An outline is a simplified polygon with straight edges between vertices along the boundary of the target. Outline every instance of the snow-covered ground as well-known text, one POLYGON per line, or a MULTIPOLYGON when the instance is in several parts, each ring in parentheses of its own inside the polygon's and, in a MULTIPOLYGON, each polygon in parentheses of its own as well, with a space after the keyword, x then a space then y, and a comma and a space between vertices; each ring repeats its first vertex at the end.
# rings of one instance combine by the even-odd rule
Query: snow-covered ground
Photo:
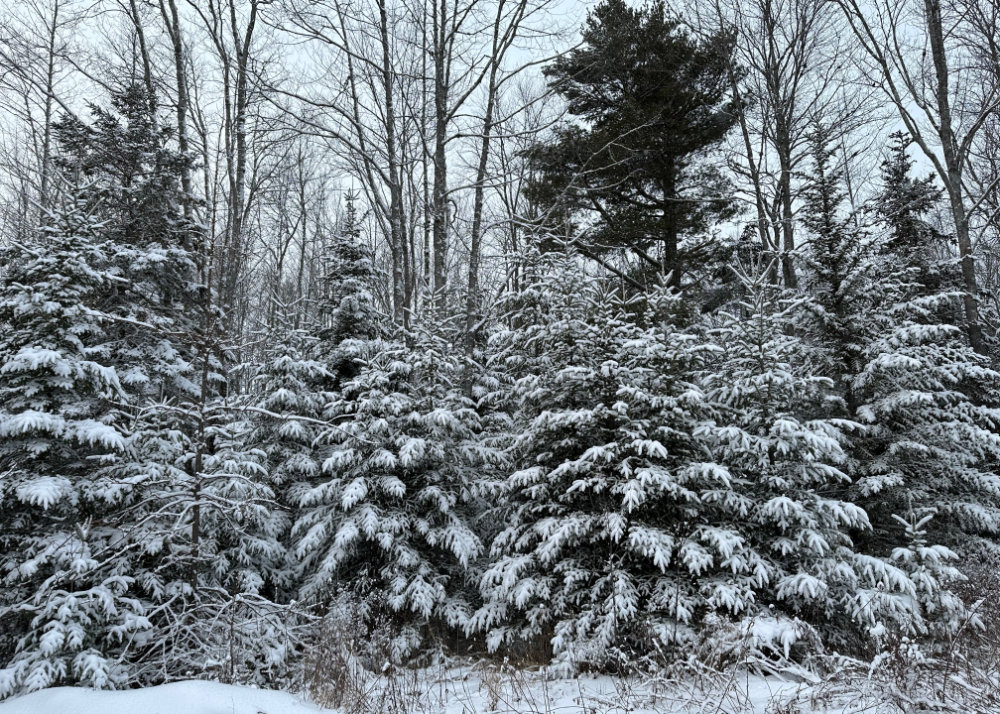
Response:
POLYGON ((36 692, 0 703, 0 714, 315 714, 326 711, 288 693, 201 681, 184 681, 143 689, 111 692, 72 687, 53 688, 36 692))
POLYGON ((466 668, 439 676, 403 677, 390 687, 378 685, 338 710, 324 709, 292 694, 203 681, 180 682, 144 689, 112 692, 64 687, 40 691, 0 703, 0 714, 312 714, 347 710, 369 714, 558 714, 652 714, 718 711, 763 714, 793 697, 802 687, 793 683, 751 677, 729 683, 729 687, 710 696, 694 696, 694 691, 660 690, 643 683, 603 676, 548 680, 529 672, 511 673, 466 668))
POLYGON ((990 694, 972 695, 968 687, 996 689, 996 681, 961 684, 965 677, 951 675, 951 693, 928 698, 939 687, 922 685, 917 670, 889 683, 855 673, 821 682, 810 676, 759 676, 740 670, 689 675, 670 681, 586 675, 576 678, 551 678, 534 671, 480 664, 419 670, 401 670, 340 683, 336 689, 313 690, 329 709, 294 694, 202 681, 185 681, 144 689, 112 692, 66 687, 45 690, 0 702, 0 714, 790 714, 894 714, 923 711, 969 712, 973 714, 1000 714, 1000 697, 990 694))

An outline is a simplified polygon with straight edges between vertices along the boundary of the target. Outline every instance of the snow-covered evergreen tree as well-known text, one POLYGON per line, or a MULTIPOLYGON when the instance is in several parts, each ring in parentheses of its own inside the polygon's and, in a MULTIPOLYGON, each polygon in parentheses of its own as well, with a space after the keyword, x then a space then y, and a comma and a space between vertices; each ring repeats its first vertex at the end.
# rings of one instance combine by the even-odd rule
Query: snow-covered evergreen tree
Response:
POLYGON ((130 593, 146 612, 145 631, 132 639, 120 663, 128 672, 128 683, 166 680, 199 672, 214 676, 243 677, 247 666, 233 659, 262 661, 275 643, 260 638, 244 637, 244 649, 230 643, 253 622, 279 587, 288 585, 281 536, 289 524, 273 493, 264 452, 250 441, 251 426, 237 397, 227 397, 225 337, 210 289, 201 282, 193 252, 202 233, 188 216, 191 198, 182 194, 181 174, 188 160, 171 147, 169 131, 161 129, 154 103, 142 88, 132 86, 112 96, 111 109, 93 108, 93 124, 65 118, 57 128, 61 151, 59 163, 65 173, 86 177, 88 184, 74 196, 100 218, 100 232, 109 277, 105 288, 94 295, 94 304, 105 317, 105 357, 121 376, 121 390, 113 413, 122 435, 121 454, 111 463, 93 465, 92 490, 107 508, 102 523, 112 535, 98 562, 100 571, 129 577, 130 593))
POLYGON ((191 162, 172 146, 171 122, 159 122, 155 101, 142 86, 134 83, 111 95, 109 108, 92 105, 93 121, 89 124, 67 115, 54 127, 60 150, 56 160, 65 174, 85 177, 87 188, 78 195, 99 218, 111 268, 118 277, 101 296, 100 308, 114 319, 107 326, 111 355, 124 387, 133 397, 157 400, 191 396, 197 392, 191 334, 197 318, 196 303, 203 299, 195 258, 201 231, 189 216, 192 200, 181 191, 181 176, 191 162))
MULTIPOLYGON (((863 425, 847 444, 850 499, 868 513, 873 530, 858 541, 880 568, 913 541, 899 519, 916 512, 930 547, 955 547, 971 535, 995 535, 1000 524, 1000 481, 990 466, 1000 456, 996 405, 1000 376, 968 346, 961 326, 949 323, 947 317, 958 313, 947 306, 960 296, 934 290, 911 260, 910 251, 926 256, 931 249, 918 241, 934 239, 931 231, 908 231, 904 242, 899 241, 900 212, 885 216, 891 230, 883 231, 841 214, 838 177, 820 135, 816 147, 816 175, 810 187, 806 223, 815 236, 812 251, 812 333, 825 355, 825 373, 836 381, 841 413, 863 425), (925 522, 926 514, 939 514, 925 522)), ((917 588, 904 569, 885 573, 882 585, 858 594, 858 610, 894 619, 900 628, 921 631, 926 614, 941 598, 923 601, 918 594, 936 592, 935 588, 917 588)), ((942 617, 954 622, 954 612, 942 617)))
POLYGON ((253 439, 267 454, 270 467, 270 480, 277 487, 285 487, 298 482, 311 482, 320 475, 320 457, 316 440, 324 428, 323 414, 334 395, 331 391, 333 376, 325 362, 312 357, 320 348, 319 341, 304 331, 289 329, 274 340, 275 344, 264 351, 260 373, 255 377, 253 387, 256 396, 255 417, 257 425, 253 439))
POLYGON ((903 131, 890 134, 886 157, 883 162, 881 173, 881 188, 873 203, 889 234, 879 244, 887 260, 892 261, 895 269, 905 269, 913 286, 927 295, 959 287, 960 281, 957 268, 948 248, 948 237, 928 221, 928 216, 943 198, 943 192, 934 183, 933 175, 916 179, 912 174, 914 163, 907 152, 912 140, 903 131))
POLYGON ((295 330, 287 319, 273 331, 254 389, 259 395, 262 431, 257 437, 268 452, 272 468, 272 479, 276 484, 313 483, 324 478, 318 473, 322 457, 318 439, 323 431, 324 415, 329 405, 340 397, 343 384, 358 373, 359 359, 368 349, 368 343, 383 333, 384 316, 377 311, 372 294, 375 277, 373 264, 367 249, 361 244, 355 196, 348 193, 344 216, 324 247, 322 254, 322 293, 318 301, 315 318, 303 329, 295 330))
POLYGON ((486 602, 472 624, 487 633, 492 649, 522 641, 550 640, 558 661, 565 666, 622 666, 658 649, 691 640, 709 602, 698 581, 723 563, 730 554, 730 541, 710 525, 714 498, 731 488, 724 470, 708 463, 693 434, 704 417, 704 396, 689 380, 703 357, 694 339, 663 324, 642 327, 614 290, 576 268, 569 257, 559 256, 533 268, 532 278, 515 298, 520 307, 516 326, 495 336, 496 357, 514 377, 516 432, 510 455, 513 464, 503 485, 505 506, 495 516, 504 526, 492 543, 492 561, 481 581, 486 602))
POLYGON ((371 341, 383 332, 383 317, 375 309, 372 291, 375 278, 373 264, 366 248, 361 243, 354 195, 348 194, 344 216, 322 248, 322 292, 317 302, 315 313, 303 329, 293 329, 293 321, 278 316, 278 326, 270 332, 261 367, 253 383, 257 428, 253 438, 268 455, 272 483, 289 511, 297 508, 294 495, 329 480, 321 467, 330 449, 323 438, 328 432, 328 411, 345 400, 344 385, 359 372, 363 355, 372 350, 371 341))
POLYGON ((847 458, 843 446, 858 424, 827 416, 833 381, 810 371, 816 354, 792 330, 804 300, 784 294, 770 282, 769 270, 742 271, 745 298, 732 310, 722 313, 720 325, 709 332, 717 354, 707 365, 701 384, 715 411, 712 420, 698 428, 697 435, 711 450, 713 462, 726 471, 730 488, 719 493, 716 502, 725 514, 721 530, 727 534, 731 550, 726 570, 704 586, 731 614, 750 619, 778 617, 786 630, 797 636, 805 635, 801 622, 834 639, 857 626, 853 603, 858 585, 867 584, 851 534, 869 530, 867 513, 844 498, 850 479, 843 471, 847 458))
POLYGON ((277 644, 242 632, 253 620, 248 609, 238 615, 234 610, 238 603, 262 603, 267 609, 276 589, 288 586, 285 553, 281 541, 289 522, 269 482, 265 453, 250 443, 251 424, 221 398, 211 397, 203 401, 178 405, 183 421, 194 420, 200 427, 192 433, 176 428, 176 419, 167 417, 161 426, 149 421, 136 448, 136 457, 106 485, 120 493, 119 509, 130 515, 127 535, 134 548, 130 564, 156 612, 154 637, 147 639, 141 676, 153 681, 199 673, 236 678, 244 660, 264 659, 263 653, 277 644))
POLYGON ((344 384, 359 374, 361 363, 371 355, 371 342, 389 337, 388 318, 377 309, 373 294, 377 280, 373 257, 368 247, 363 244, 360 229, 361 218, 357 212, 357 195, 348 192, 345 200, 344 213, 324 249, 322 257, 322 293, 318 306, 318 322, 314 331, 318 339, 314 342, 313 357, 325 365, 328 374, 327 389, 340 394, 344 384))
POLYGON ((107 504, 95 487, 95 473, 125 450, 125 437, 115 419, 114 403, 123 399, 123 392, 110 361, 105 323, 94 308, 103 293, 117 285, 100 225, 82 201, 72 200, 51 215, 30 243, 12 245, 2 256, 7 269, 0 290, 0 379, 0 581, 0 615, 6 644, 0 676, 0 696, 59 684, 82 683, 100 687, 125 684, 126 672, 119 659, 136 633, 148 627, 141 604, 134 598, 132 573, 103 568, 102 560, 113 539, 107 504))
POLYGON ((479 418, 472 403, 460 391, 461 364, 446 344, 426 333, 411 347, 401 341, 367 341, 358 356, 357 375, 343 383, 339 394, 324 414, 331 424, 322 437, 327 451, 322 467, 323 478, 312 484, 302 483, 293 494, 300 511, 292 533, 303 597, 326 603, 341 589, 360 599, 368 618, 389 614, 395 626, 394 657, 404 658, 412 654, 430 621, 456 628, 465 626, 472 607, 465 596, 463 574, 482 549, 468 512, 480 471, 488 457, 478 442, 479 418))

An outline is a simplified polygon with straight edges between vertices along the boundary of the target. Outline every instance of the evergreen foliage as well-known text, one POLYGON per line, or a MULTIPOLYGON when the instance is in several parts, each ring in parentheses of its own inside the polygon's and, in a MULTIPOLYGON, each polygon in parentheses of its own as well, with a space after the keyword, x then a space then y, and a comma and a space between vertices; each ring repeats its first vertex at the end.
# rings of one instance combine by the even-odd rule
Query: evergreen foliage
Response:
POLYGON ((845 443, 858 424, 827 416, 832 381, 807 370, 814 351, 791 331, 803 299, 792 299, 768 282, 769 270, 740 274, 745 287, 745 297, 733 310, 722 313, 720 325, 709 333, 718 353, 703 374, 703 388, 715 411, 713 420, 699 428, 697 434, 711 450, 713 462, 726 471, 729 487, 714 499, 722 511, 720 522, 728 525, 729 572, 711 584, 713 598, 725 603, 732 614, 750 618, 773 616, 800 620, 833 636, 854 627, 853 598, 863 579, 851 533, 870 529, 866 512, 844 498, 847 483, 845 443))
MULTIPOLYGON (((305 646, 327 647, 319 620, 349 624, 370 641, 379 661, 346 648, 349 667, 419 663, 437 645, 482 647, 499 656, 533 653, 563 671, 649 669, 702 656, 715 663, 749 648, 770 659, 805 658, 818 651, 877 659, 902 642, 940 646, 976 620, 954 591, 972 552, 998 552, 1000 527, 1000 370, 969 345, 955 257, 935 214, 942 195, 931 179, 915 177, 906 135, 891 135, 878 189, 863 206, 848 211, 842 154, 818 124, 797 210, 797 287, 786 291, 753 229, 729 241, 711 233, 734 216, 731 186, 709 156, 735 123, 733 37, 695 34, 664 4, 604 0, 589 14, 581 44, 544 70, 572 116, 527 153, 526 212, 541 219, 527 229, 510 215, 509 253, 481 285, 499 296, 476 329, 491 339, 476 351, 432 301, 404 313, 383 274, 386 241, 407 240, 406 259, 416 259, 419 226, 394 185, 380 226, 349 192, 337 220, 287 228, 282 250, 302 250, 293 315, 278 300, 234 316, 219 306, 217 246, 262 239, 249 216, 240 229, 197 219, 204 208, 187 191, 195 167, 144 85, 126 85, 85 120, 67 115, 53 124, 51 192, 39 223, 7 234, 0 250, 0 698, 59 684, 121 689, 197 676, 262 685, 296 680, 305 646)), ((510 129, 497 104, 493 140, 510 129)), ((286 286, 283 256, 268 278, 286 286)), ((411 151, 405 131, 393 151, 411 151)), ((306 180, 297 196, 306 219, 306 180)))
MULTIPOLYGON (((935 291, 920 267, 896 254, 900 251, 921 256, 931 255, 935 233, 915 225, 920 201, 908 202, 914 213, 897 210, 882 214, 888 230, 864 224, 859 216, 842 216, 836 171, 830 170, 830 157, 819 134, 816 145, 815 176, 809 190, 807 225, 813 233, 811 310, 814 321, 807 322, 824 354, 825 371, 834 381, 841 414, 861 424, 845 446, 851 486, 847 498, 867 511, 873 530, 860 536, 859 544, 872 562, 894 562, 915 547, 938 564, 949 548, 957 548, 970 536, 993 536, 997 531, 998 476, 990 470, 997 454, 997 373, 968 344, 960 326, 948 322, 959 294, 935 291), (921 528, 907 526, 915 517, 921 528), (923 540, 914 545, 918 529, 923 540)), ((924 632, 924 621, 945 602, 957 609, 943 615, 955 627, 960 609, 954 598, 939 597, 955 574, 949 567, 921 568, 922 578, 944 578, 939 582, 918 586, 904 566, 916 562, 907 556, 898 569, 881 577, 881 586, 868 592, 867 613, 889 613, 903 631, 924 632)), ((916 184, 898 167, 907 165, 897 146, 890 155, 891 186, 916 186, 910 193, 931 200, 927 184, 916 184)))
POLYGON ((2 257, 7 270, 0 288, 0 323, 10 326, 0 331, 0 557, 0 621, 4 626, 4 667, 0 671, 0 695, 79 681, 96 686, 118 686, 126 681, 116 659, 134 633, 146 627, 141 608, 130 593, 133 573, 100 571, 99 559, 111 535, 106 525, 107 505, 94 485, 94 469, 113 460, 125 449, 125 436, 115 420, 114 402, 124 398, 118 376, 111 366, 104 321, 94 307, 100 295, 116 283, 99 224, 82 201, 72 201, 51 216, 28 244, 11 246, 2 257))
POLYGON ((441 340, 425 333, 413 348, 400 341, 370 341, 359 356, 358 373, 346 383, 324 414, 330 425, 319 438, 326 448, 321 479, 296 487, 291 499, 300 511, 292 533, 303 597, 327 601, 340 588, 360 599, 371 620, 387 612, 400 624, 392 652, 398 660, 413 654, 427 624, 435 621, 457 629, 466 624, 472 606, 466 599, 463 575, 483 547, 471 524, 470 505, 477 493, 478 470, 488 464, 489 451, 477 441, 481 422, 472 402, 460 392, 461 363, 441 340))
POLYGON ((507 525, 492 541, 491 562, 481 581, 486 602, 474 624, 487 632, 491 649, 519 641, 550 637, 556 656, 564 666, 622 666, 661 645, 674 645, 691 640, 705 601, 695 584, 727 546, 705 528, 705 495, 727 485, 719 469, 697 463, 700 452, 692 435, 704 406, 703 393, 686 380, 700 357, 690 338, 660 325, 644 329, 631 321, 623 303, 598 283, 570 265, 543 266, 518 297, 523 324, 497 335, 497 358, 515 379, 515 431, 511 448, 512 470, 503 482, 504 504, 499 520, 507 525))
POLYGON ((635 9, 623 0, 605 0, 589 14, 583 32, 583 45, 557 58, 545 71, 553 88, 567 100, 569 113, 583 121, 558 127, 553 141, 535 146, 528 155, 538 172, 528 191, 532 199, 557 215, 586 224, 582 241, 594 254, 622 246, 634 249, 658 266, 663 274, 672 273, 672 285, 680 285, 686 262, 694 257, 684 250, 685 238, 700 238, 711 221, 731 215, 730 193, 725 178, 703 160, 706 149, 720 142, 736 122, 729 94, 729 62, 732 51, 732 39, 724 33, 697 40, 688 32, 682 20, 659 1, 635 9), (583 218, 589 211, 597 217, 592 223, 583 218), (661 254, 655 260, 648 254, 658 248, 661 254))

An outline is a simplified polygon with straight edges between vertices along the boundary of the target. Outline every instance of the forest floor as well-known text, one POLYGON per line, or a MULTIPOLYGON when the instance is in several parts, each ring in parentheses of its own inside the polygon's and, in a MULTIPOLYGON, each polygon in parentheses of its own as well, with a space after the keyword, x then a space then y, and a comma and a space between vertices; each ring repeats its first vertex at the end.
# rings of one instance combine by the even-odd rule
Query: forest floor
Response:
MULTIPOLYGON (((365 690, 340 687, 336 706, 324 709, 304 695, 203 681, 186 681, 137 690, 110 692, 65 687, 40 691, 0 703, 0 714, 317 714, 328 711, 346 714, 621 714, 867 714, 957 711, 987 714, 1000 713, 1000 701, 960 704, 946 695, 933 703, 926 696, 926 681, 890 682, 878 677, 839 676, 820 679, 789 673, 764 676, 738 670, 686 677, 682 679, 632 678, 587 675, 574 678, 551 678, 534 671, 483 665, 421 670, 373 678, 365 690)), ((951 682, 960 691, 961 676, 951 682)))

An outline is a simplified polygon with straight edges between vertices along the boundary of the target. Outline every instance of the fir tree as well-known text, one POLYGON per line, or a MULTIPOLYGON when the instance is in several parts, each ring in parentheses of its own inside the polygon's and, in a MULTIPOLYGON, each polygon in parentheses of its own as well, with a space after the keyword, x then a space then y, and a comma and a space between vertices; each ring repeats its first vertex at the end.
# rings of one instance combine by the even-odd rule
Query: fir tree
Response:
MULTIPOLYGON (((841 217, 836 172, 828 171, 830 154, 817 141, 816 174, 810 188, 806 223, 815 236, 812 245, 812 334, 821 346, 826 373, 835 380, 844 415, 863 425, 849 440, 847 470, 852 482, 848 498, 867 511, 873 528, 868 534, 859 534, 859 544, 882 569, 900 548, 908 548, 912 538, 899 520, 914 512, 922 521, 931 511, 939 515, 920 525, 931 546, 955 547, 970 535, 987 536, 998 532, 998 479, 988 466, 998 457, 997 412, 988 405, 996 403, 998 376, 966 342, 961 326, 948 323, 946 305, 959 297, 954 294, 935 292, 919 281, 919 271, 906 260, 886 260, 899 236, 899 212, 890 221, 890 230, 883 233, 850 217, 841 217)), ((930 596, 948 586, 917 588, 903 568, 886 575, 882 586, 859 593, 859 612, 884 613, 901 629, 920 634, 928 612, 942 599, 920 600, 921 591, 930 596)), ((929 248, 911 241, 932 240, 931 232, 910 231, 908 249, 924 255, 929 248)), ((955 612, 941 616, 954 624, 955 612)))
POLYGON ((2 651, 5 667, 0 670, 0 696, 59 684, 82 683, 99 687, 127 684, 127 672, 119 660, 135 633, 148 627, 141 604, 134 598, 132 573, 104 567, 102 560, 115 537, 106 502, 95 486, 95 471, 125 450, 125 437, 115 419, 114 402, 124 398, 117 374, 110 365, 105 323, 94 307, 102 293, 117 284, 99 224, 81 201, 72 201, 51 216, 30 244, 10 246, 3 257, 8 269, 0 288, 0 324, 7 325, 0 336, 0 512, 3 516, 0 540, 0 578, 5 587, 0 602, 0 622, 4 623, 6 648, 14 644, 14 651, 2 651))
POLYGON ((881 170, 881 190, 875 200, 875 207, 890 233, 881 243, 883 253, 899 267, 912 270, 911 280, 919 282, 927 294, 958 286, 958 275, 946 265, 948 256, 948 238, 927 221, 927 216, 942 199, 943 192, 935 186, 932 175, 919 180, 911 175, 914 163, 906 151, 913 140, 900 131, 890 135, 888 151, 881 170))
POLYGON ((521 308, 519 324, 494 338, 498 358, 514 378, 515 433, 510 452, 512 466, 504 482, 502 507, 495 518, 505 526, 492 542, 490 564, 481 580, 485 603, 473 625, 487 632, 490 649, 548 639, 558 660, 565 668, 623 666, 646 654, 691 640, 708 603, 697 582, 726 557, 729 544, 708 526, 709 495, 730 488, 723 470, 704 463, 692 435, 703 415, 703 395, 688 379, 699 360, 698 349, 685 335, 666 327, 639 328, 615 294, 572 267, 555 265, 536 270, 536 278, 516 296, 521 308))
MULTIPOLYGON (((254 438, 268 454, 272 482, 289 511, 297 510, 296 494, 326 482, 330 476, 321 469, 331 447, 323 441, 329 433, 329 409, 342 409, 351 399, 343 393, 345 386, 359 373, 364 355, 371 354, 375 340, 382 332, 383 317, 375 308, 372 293, 375 276, 371 259, 361 241, 354 194, 348 194, 344 216, 324 247, 321 256, 323 273, 321 294, 314 319, 302 330, 292 329, 290 319, 273 331, 264 355, 264 363, 254 382, 258 426, 254 438)), ((292 586, 297 589, 302 583, 298 580, 292 586)), ((298 569, 301 577, 308 575, 298 569)))
POLYGON ((326 363, 309 356, 320 351, 321 341, 300 330, 293 330, 289 326, 275 342, 274 346, 265 350, 260 373, 255 377, 253 387, 256 394, 256 421, 258 425, 253 438, 268 455, 271 482, 278 487, 287 487, 298 482, 311 482, 319 476, 320 460, 315 440, 324 429, 324 412, 335 395, 331 392, 333 377, 326 363))
POLYGON ((139 85, 130 85, 111 95, 109 109, 91 104, 94 121, 89 124, 73 117, 64 117, 55 127, 60 152, 56 160, 65 174, 86 177, 86 190, 78 196, 100 220, 111 267, 118 278, 104 293, 99 307, 115 320, 108 326, 114 363, 126 390, 137 397, 159 400, 195 394, 192 344, 188 338, 194 327, 195 303, 203 299, 195 259, 200 232, 188 214, 193 200, 181 192, 181 176, 191 163, 171 146, 171 129, 162 127, 156 114, 156 101, 139 85))
POLYGON ((850 534, 870 530, 867 513, 844 498, 850 478, 844 471, 848 461, 844 448, 858 424, 829 416, 832 380, 809 372, 815 352, 793 333, 804 300, 791 299, 769 283, 767 270, 740 273, 746 295, 735 310, 722 313, 722 323, 709 333, 717 352, 704 373, 703 388, 715 411, 712 420, 699 428, 696 435, 709 447, 714 462, 726 471, 731 488, 717 497, 733 552, 726 564, 730 572, 705 585, 712 590, 711 598, 725 604, 730 613, 747 619, 779 617, 793 640, 805 636, 805 626, 812 627, 830 643, 865 624, 856 620, 855 597, 858 586, 872 584, 850 534))
POLYGON ((339 397, 329 405, 325 416, 332 424, 322 437, 329 450, 322 466, 323 480, 299 487, 293 497, 300 510, 293 532, 303 597, 329 603, 340 589, 361 600, 367 625, 388 613, 395 626, 393 653, 398 660, 412 655, 431 621, 456 629, 466 625, 472 606, 465 598, 464 573, 483 548, 470 522, 469 503, 474 498, 477 473, 487 456, 478 442, 479 419, 473 405, 459 390, 460 365, 441 342, 425 335, 414 349, 396 341, 370 341, 361 354, 357 374, 343 384, 339 397))
POLYGON ((357 214, 355 194, 347 194, 343 217, 325 249, 323 259, 323 293, 319 307, 319 326, 317 332, 316 357, 325 361, 333 378, 347 380, 357 373, 356 358, 364 348, 364 342, 384 336, 384 316, 376 309, 373 294, 376 278, 373 260, 368 249, 361 241, 360 218, 357 214))
POLYGON ((124 396, 116 417, 126 437, 120 458, 96 472, 94 488, 109 507, 109 522, 118 530, 118 547, 108 555, 102 567, 128 575, 135 581, 133 591, 150 614, 146 636, 136 638, 124 663, 132 666, 131 681, 160 681, 185 675, 195 662, 213 676, 240 677, 247 666, 233 658, 256 659, 275 643, 245 637, 246 648, 226 645, 255 619, 251 602, 270 610, 269 597, 289 585, 280 538, 289 525, 272 487, 265 453, 250 441, 251 428, 238 398, 223 396, 228 392, 226 340, 211 290, 200 281, 194 253, 202 233, 190 217, 192 198, 183 194, 181 177, 189 162, 172 147, 170 130, 162 129, 153 101, 141 87, 132 86, 112 95, 110 110, 92 106, 95 120, 90 124, 67 118, 58 127, 63 171, 89 178, 79 198, 102 218, 101 230, 115 289, 103 291, 98 306, 108 318, 107 357, 122 377, 124 396))

